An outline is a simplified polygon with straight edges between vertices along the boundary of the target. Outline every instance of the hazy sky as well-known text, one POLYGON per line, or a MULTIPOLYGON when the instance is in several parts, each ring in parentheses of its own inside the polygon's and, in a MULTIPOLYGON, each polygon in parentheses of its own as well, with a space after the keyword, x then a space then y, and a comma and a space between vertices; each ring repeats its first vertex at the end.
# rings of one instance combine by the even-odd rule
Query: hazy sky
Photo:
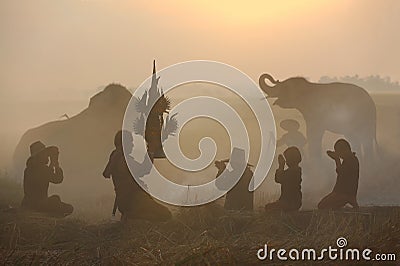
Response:
POLYGON ((153 1, 89 0, 85 1, 71 0, 0 0, 0 96, 2 100, 35 99, 34 94, 46 98, 65 99, 90 96, 100 86, 114 81, 130 87, 136 86, 150 74, 152 59, 156 59, 160 68, 183 61, 195 59, 207 59, 221 61, 239 68, 256 80, 261 73, 268 72, 280 79, 296 75, 303 75, 317 81, 321 75, 361 75, 379 74, 400 81, 399 61, 400 33, 400 0, 351 0, 260 1, 153 1))
POLYGON ((399 61, 400 33, 400 0, 342 0, 232 1, 226 0, 178 1, 72 0, 0 0, 0 126, 0 148, 12 151, 22 133, 28 129, 59 118, 64 113, 75 114, 87 106, 89 98, 103 86, 113 82, 121 83, 129 88, 136 87, 151 74, 152 60, 156 58, 159 69, 185 60, 206 59, 224 62, 239 68, 256 81, 261 73, 267 72, 281 80, 293 76, 304 76, 316 81, 323 75, 337 76, 358 74, 362 77, 373 74, 379 74, 400 81, 399 61))

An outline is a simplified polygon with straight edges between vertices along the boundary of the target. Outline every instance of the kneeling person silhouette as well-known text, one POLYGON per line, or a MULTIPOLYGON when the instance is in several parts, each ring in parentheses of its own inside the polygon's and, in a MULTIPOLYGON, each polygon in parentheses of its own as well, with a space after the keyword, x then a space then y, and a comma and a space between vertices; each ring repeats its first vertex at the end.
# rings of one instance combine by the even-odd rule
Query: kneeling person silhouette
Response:
POLYGON ((246 163, 245 155, 245 151, 236 147, 232 151, 231 158, 220 161, 216 161, 215 164, 218 170, 216 184, 217 188, 221 190, 226 190, 230 187, 231 182, 240 176, 240 178, 232 189, 227 192, 225 200, 224 207, 227 210, 234 210, 253 211, 254 191, 249 191, 249 187, 253 187, 254 185, 252 181, 253 173, 250 168, 253 165, 246 163), (232 168, 232 171, 227 170, 225 165, 229 162, 232 168), (243 173, 240 172, 244 169, 243 173), (227 171, 224 173, 225 169, 227 171))
POLYGON ((283 156, 281 153, 278 157, 279 166, 275 174, 275 182, 281 184, 281 195, 278 201, 270 203, 265 206, 265 211, 283 211, 287 212, 292 211, 298 211, 302 204, 302 194, 301 190, 302 174, 302 170, 299 164, 301 161, 301 154, 298 148, 293 146, 288 148, 284 151, 283 156), (285 164, 289 167, 285 170, 285 164))
POLYGON ((334 210, 342 208, 347 204, 349 204, 354 208, 358 208, 359 206, 356 199, 359 179, 359 162, 354 152, 352 152, 349 142, 343 139, 339 139, 334 146, 334 151, 327 151, 328 156, 334 160, 335 160, 336 166, 337 180, 332 192, 322 199, 318 205, 318 209, 327 209, 334 210))
MULTIPOLYGON (((130 132, 124 130, 116 133, 114 140, 115 149, 111 154, 108 163, 102 175, 106 178, 112 178, 116 195, 116 206, 122 215, 121 220, 125 221, 129 219, 141 219, 153 221, 164 221, 170 219, 172 215, 166 207, 156 202, 134 179, 129 169, 124 156, 124 148, 127 154, 132 153, 133 145, 133 138, 130 132), (123 141, 126 142, 123 148, 123 141)), ((148 154, 142 163, 138 163, 131 156, 127 156, 127 160, 133 160, 129 163, 134 167, 135 171, 139 178, 150 173, 152 166, 152 155, 148 154)))
POLYGON ((24 196, 21 206, 26 209, 46 213, 55 216, 66 216, 72 213, 73 209, 72 205, 62 202, 57 194, 48 197, 48 193, 49 183, 60 184, 64 178, 62 169, 59 165, 58 158, 59 152, 57 147, 53 146, 46 147, 42 142, 38 141, 30 145, 30 150, 31 156, 27 159, 26 168, 24 172, 24 179, 23 183, 24 191, 24 196))

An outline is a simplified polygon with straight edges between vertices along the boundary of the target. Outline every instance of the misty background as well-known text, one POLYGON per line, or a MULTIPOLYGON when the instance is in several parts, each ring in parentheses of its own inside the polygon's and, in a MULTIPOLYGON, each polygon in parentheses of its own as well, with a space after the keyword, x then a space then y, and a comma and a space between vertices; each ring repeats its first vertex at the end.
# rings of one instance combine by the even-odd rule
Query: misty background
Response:
MULTIPOLYGON (((266 72, 281 80, 294 76, 303 76, 314 82, 342 81, 356 84, 370 91, 377 106, 378 122, 378 143, 395 153, 399 148, 399 117, 398 100, 400 73, 399 69, 400 25, 400 2, 395 0, 318 1, 314 0, 294 1, 217 1, 202 1, 198 3, 180 1, 68 0, 1 0, 0 6, 0 169, 8 170, 14 149, 24 131, 50 121, 61 120, 64 113, 71 117, 87 107, 90 98, 111 83, 118 83, 132 90, 151 74, 152 60, 156 58, 158 69, 187 60, 204 59, 219 61, 229 64, 245 72, 257 83, 259 75, 266 72)), ((274 113, 278 122, 286 117, 302 119, 296 111, 284 111, 274 108, 274 113)), ((181 90, 175 98, 191 97, 190 93, 181 90)), ((330 147, 336 136, 328 135, 326 145, 330 147)), ((201 94, 213 94, 213 90, 203 89, 201 94)), ((278 127, 278 135, 283 134, 278 127)))
MULTIPOLYGON (((371 0, 345 1, 285 1, 281 4, 274 1, 237 1, 233 3, 225 1, 203 1, 199 3, 187 3, 183 1, 159 1, 89 0, 40 0, 36 1, 18 0, 2 0, 0 6, 0 124, 5 125, 0 132, 2 150, 11 150, 24 130, 58 118, 65 113, 69 115, 76 113, 87 105, 89 97, 109 83, 118 82, 131 89, 137 86, 149 75, 151 62, 156 57, 159 69, 183 61, 197 59, 210 59, 230 64, 240 69, 256 81, 261 73, 268 72, 281 80, 293 76, 304 76, 316 82, 323 76, 338 77, 347 75, 365 77, 372 75, 390 77, 392 81, 400 81, 400 73, 398 69, 400 38, 397 27, 400 23, 400 4, 397 0, 375 1, 371 0)), ((1 163, 8 158, 1 157, 1 163)))

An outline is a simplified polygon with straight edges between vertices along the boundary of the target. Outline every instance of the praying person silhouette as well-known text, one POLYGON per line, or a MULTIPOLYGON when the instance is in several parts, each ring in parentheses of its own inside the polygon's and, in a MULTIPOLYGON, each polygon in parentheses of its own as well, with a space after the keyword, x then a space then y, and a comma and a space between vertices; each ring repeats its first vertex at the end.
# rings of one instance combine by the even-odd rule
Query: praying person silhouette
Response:
POLYGON ((275 174, 275 182, 281 184, 281 195, 277 202, 270 203, 265 206, 265 211, 277 211, 277 210, 286 212, 291 211, 295 211, 299 210, 302 204, 302 194, 301 190, 302 174, 302 170, 299 164, 302 160, 300 150, 296 147, 293 146, 288 148, 284 151, 283 156, 281 153, 278 157, 279 166, 275 174), (285 163, 289 167, 285 170, 285 163))
POLYGON ((225 200, 224 208, 228 210, 242 210, 253 211, 254 191, 249 191, 249 186, 253 176, 253 173, 250 168, 252 166, 246 162, 245 157, 245 150, 234 147, 230 159, 215 162, 215 166, 216 166, 218 170, 216 184, 217 188, 224 190, 229 189, 229 184, 235 179, 240 178, 232 189, 227 192, 225 200), (228 171, 226 168, 226 164, 229 163, 232 168, 232 171, 228 171), (245 169, 243 173, 241 173, 241 169, 245 169), (227 171, 223 173, 225 169, 227 171), (224 174, 221 176, 219 175, 224 174))
POLYGON ((26 209, 46 213, 55 216, 66 216, 72 213, 73 209, 72 205, 62 202, 59 196, 57 195, 48 196, 49 183, 59 184, 64 180, 63 172, 58 161, 59 149, 55 146, 46 147, 41 141, 37 141, 30 145, 30 151, 31 155, 26 162, 26 167, 24 173, 23 188, 24 186, 24 197, 21 206, 26 209))
POLYGON ((359 207, 357 200, 357 194, 359 179, 359 161, 354 152, 352 152, 350 144, 344 139, 339 139, 334 145, 334 151, 327 151, 328 156, 334 160, 336 165, 337 180, 332 192, 323 198, 318 205, 318 209, 324 209, 337 210, 349 203, 354 209, 359 207))

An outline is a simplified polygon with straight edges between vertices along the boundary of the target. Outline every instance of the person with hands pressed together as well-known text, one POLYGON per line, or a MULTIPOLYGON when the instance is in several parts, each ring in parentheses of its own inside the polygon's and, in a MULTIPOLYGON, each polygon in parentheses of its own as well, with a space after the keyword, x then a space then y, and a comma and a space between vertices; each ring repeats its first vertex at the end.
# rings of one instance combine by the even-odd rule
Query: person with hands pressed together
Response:
POLYGON ((49 183, 59 184, 64 180, 63 172, 58 161, 59 149, 55 146, 46 147, 42 142, 38 141, 30 145, 30 150, 31 156, 27 159, 26 168, 24 172, 24 179, 23 183, 24 191, 24 197, 21 205, 25 209, 46 213, 55 216, 66 216, 72 213, 73 209, 72 205, 62 202, 58 195, 53 195, 48 198, 48 193, 49 183))
POLYGON ((285 211, 283 212, 298 211, 302 204, 302 196, 301 187, 302 177, 302 170, 299 164, 301 161, 301 153, 297 147, 292 146, 288 148, 284 151, 283 156, 281 153, 278 157, 279 166, 275 174, 275 182, 281 184, 281 195, 277 202, 270 203, 265 206, 265 209, 267 212, 272 211, 285 211), (285 169, 285 165, 289 166, 285 169))

